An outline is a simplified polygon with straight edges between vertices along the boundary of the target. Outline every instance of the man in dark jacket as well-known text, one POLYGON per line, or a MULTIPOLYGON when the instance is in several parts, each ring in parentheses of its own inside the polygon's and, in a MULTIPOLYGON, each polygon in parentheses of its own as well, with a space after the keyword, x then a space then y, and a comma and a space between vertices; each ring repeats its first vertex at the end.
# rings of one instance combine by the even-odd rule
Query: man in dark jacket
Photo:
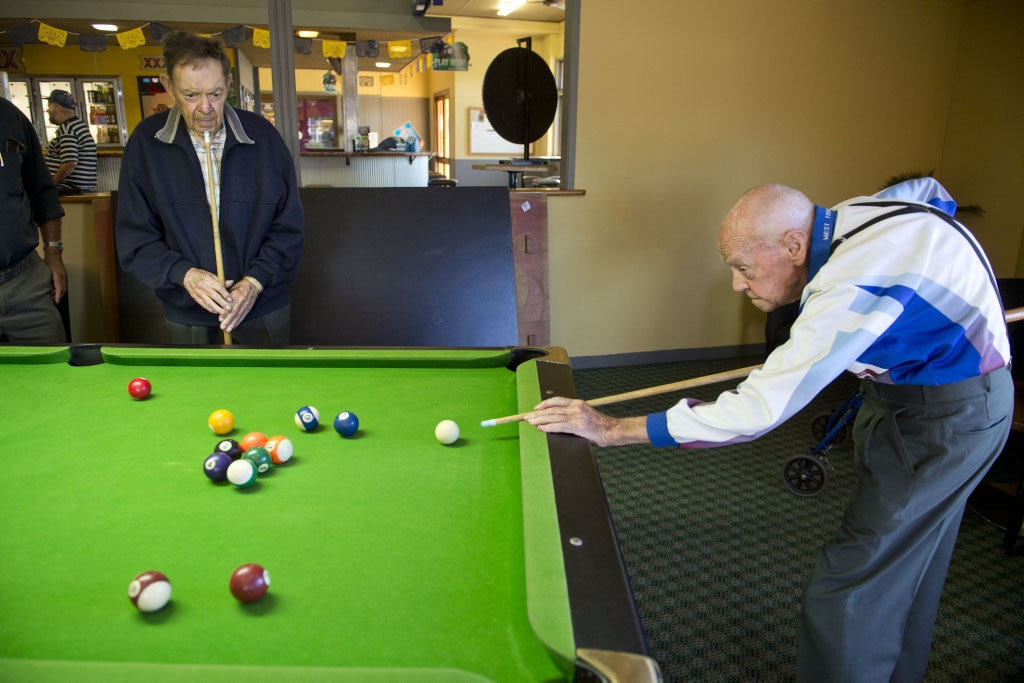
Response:
POLYGON ((15 105, 0 97, 0 341, 18 344, 64 344, 66 339, 63 323, 55 303, 59 303, 67 291, 67 277, 62 258, 61 226, 64 213, 56 188, 47 170, 38 137, 30 121, 15 105), (44 243, 42 259, 36 251, 41 238, 44 243))
POLYGON ((226 106, 231 80, 230 64, 221 44, 217 40, 176 31, 163 41, 167 72, 160 79, 176 103, 169 111, 147 117, 136 127, 126 146, 121 166, 115 232, 121 268, 154 289, 163 303, 169 340, 177 344, 212 344, 232 332, 237 343, 262 346, 288 344, 290 329, 290 290, 303 246, 303 215, 292 158, 277 130, 261 116, 226 106))

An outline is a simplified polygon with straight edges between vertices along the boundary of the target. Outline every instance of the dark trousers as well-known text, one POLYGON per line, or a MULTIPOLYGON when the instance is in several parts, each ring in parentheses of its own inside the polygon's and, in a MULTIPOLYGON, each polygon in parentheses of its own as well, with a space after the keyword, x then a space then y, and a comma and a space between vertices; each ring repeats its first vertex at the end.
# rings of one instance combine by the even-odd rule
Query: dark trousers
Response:
MULTIPOLYGON (((291 306, 289 304, 256 319, 247 319, 231 332, 232 344, 261 347, 288 345, 290 340, 291 306)), ((169 343, 179 345, 214 345, 223 344, 223 331, 217 327, 188 325, 165 320, 169 343)))
POLYGON ((61 315, 53 301, 53 291, 52 272, 36 252, 31 252, 25 259, 0 273, 0 341, 16 344, 47 344, 60 345, 65 343, 67 337, 61 315))
POLYGON ((999 454, 1009 432, 1013 406, 1013 387, 1009 371, 1004 369, 983 376, 939 387, 892 386, 863 381, 860 389, 865 401, 853 425, 857 483, 836 535, 823 547, 803 596, 797 670, 797 681, 858 681, 921 681, 925 674, 941 593, 967 499, 999 454))

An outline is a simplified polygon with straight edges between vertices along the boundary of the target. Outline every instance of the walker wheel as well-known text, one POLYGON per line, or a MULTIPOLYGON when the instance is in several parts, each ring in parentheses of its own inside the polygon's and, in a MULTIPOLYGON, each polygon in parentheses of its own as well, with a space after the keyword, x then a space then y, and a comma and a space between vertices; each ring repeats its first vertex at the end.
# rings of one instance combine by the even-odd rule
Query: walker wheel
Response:
POLYGON ((817 457, 809 455, 799 455, 789 458, 783 465, 782 473, 784 482, 791 492, 804 497, 810 497, 819 494, 824 488, 828 480, 827 466, 823 460, 817 457))
MULTIPOLYGON (((833 413, 822 413, 813 418, 810 425, 810 433, 815 442, 820 444, 828 433, 829 427, 834 415, 833 413)), ((833 447, 837 446, 843 443, 847 440, 849 432, 848 426, 844 424, 837 430, 828 446, 833 447)))

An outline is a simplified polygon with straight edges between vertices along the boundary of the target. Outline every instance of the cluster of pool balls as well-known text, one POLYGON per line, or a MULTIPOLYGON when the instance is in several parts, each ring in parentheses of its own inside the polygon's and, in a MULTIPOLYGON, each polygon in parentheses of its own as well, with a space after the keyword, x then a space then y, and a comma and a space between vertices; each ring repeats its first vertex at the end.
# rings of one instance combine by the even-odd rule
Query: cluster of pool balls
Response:
MULTIPOLYGON (((218 442, 213 452, 204 459, 203 471, 210 480, 216 483, 228 482, 237 488, 247 488, 253 485, 259 476, 268 472, 272 466, 285 463, 292 457, 294 446, 290 439, 282 435, 268 436, 261 432, 249 432, 239 441, 227 437, 218 442)), ((215 434, 223 436, 231 432, 235 426, 235 417, 228 409, 217 409, 208 417, 208 425, 215 434)), ((302 406, 294 415, 295 425, 307 432, 314 432, 320 426, 320 412, 314 406, 302 406)), ((336 415, 333 422, 334 429, 343 437, 351 437, 359 431, 359 418, 353 411, 343 411, 336 415)), ((459 426, 452 420, 444 419, 435 426, 435 438, 442 444, 449 445, 458 441, 460 434, 459 426)), ((145 378, 137 377, 129 382, 128 393, 137 400, 145 400, 152 393, 152 383, 145 378)))
MULTIPOLYGON (((163 572, 151 570, 140 574, 131 581, 128 588, 129 599, 139 611, 149 613, 158 611, 167 605, 170 600, 172 591, 170 580, 163 572)), ((237 568, 232 574, 229 581, 229 589, 233 596, 242 603, 256 602, 265 596, 270 586, 270 576, 267 570, 255 563, 245 563, 237 568)))
MULTIPOLYGON (((280 465, 290 461, 294 451, 294 446, 290 439, 283 435, 268 436, 262 432, 254 431, 246 434, 239 440, 228 438, 223 439, 216 444, 214 452, 206 457, 203 464, 204 474, 212 481, 216 483, 228 482, 237 488, 247 488, 253 485, 259 476, 267 473, 273 465, 280 465)), ((224 435, 230 432, 234 427, 235 421, 232 412, 219 408, 213 412, 208 419, 208 425, 215 434, 224 435)))

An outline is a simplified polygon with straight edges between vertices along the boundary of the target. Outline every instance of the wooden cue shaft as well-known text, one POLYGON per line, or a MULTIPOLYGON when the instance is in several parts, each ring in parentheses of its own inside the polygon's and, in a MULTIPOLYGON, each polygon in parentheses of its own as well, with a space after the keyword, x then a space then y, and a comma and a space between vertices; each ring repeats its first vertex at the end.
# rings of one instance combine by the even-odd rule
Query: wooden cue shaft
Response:
MULTIPOLYGON (((682 390, 729 380, 743 378, 762 365, 751 366, 676 382, 589 400, 587 403, 592 406, 600 406, 682 390)), ((491 419, 481 422, 481 427, 487 427, 522 421, 527 413, 520 414, 491 419)), ((1004 319, 1008 323, 1024 320, 1024 307, 1005 310, 1004 319)))
MULTIPOLYGON (((759 369, 761 364, 732 370, 633 391, 594 399, 587 401, 590 406, 599 406, 691 388, 744 377, 754 370, 759 369)), ((481 427, 487 427, 514 422, 522 421, 527 413, 486 420, 481 423, 481 427)))
MULTIPOLYGON (((213 160, 210 146, 209 131, 204 131, 204 139, 203 143, 207 159, 207 169, 208 189, 212 223, 216 266, 218 279, 223 286, 225 282, 221 241, 219 227, 219 220, 213 175, 213 160)), ((230 331, 224 330, 223 335, 224 345, 232 345, 230 331)))

